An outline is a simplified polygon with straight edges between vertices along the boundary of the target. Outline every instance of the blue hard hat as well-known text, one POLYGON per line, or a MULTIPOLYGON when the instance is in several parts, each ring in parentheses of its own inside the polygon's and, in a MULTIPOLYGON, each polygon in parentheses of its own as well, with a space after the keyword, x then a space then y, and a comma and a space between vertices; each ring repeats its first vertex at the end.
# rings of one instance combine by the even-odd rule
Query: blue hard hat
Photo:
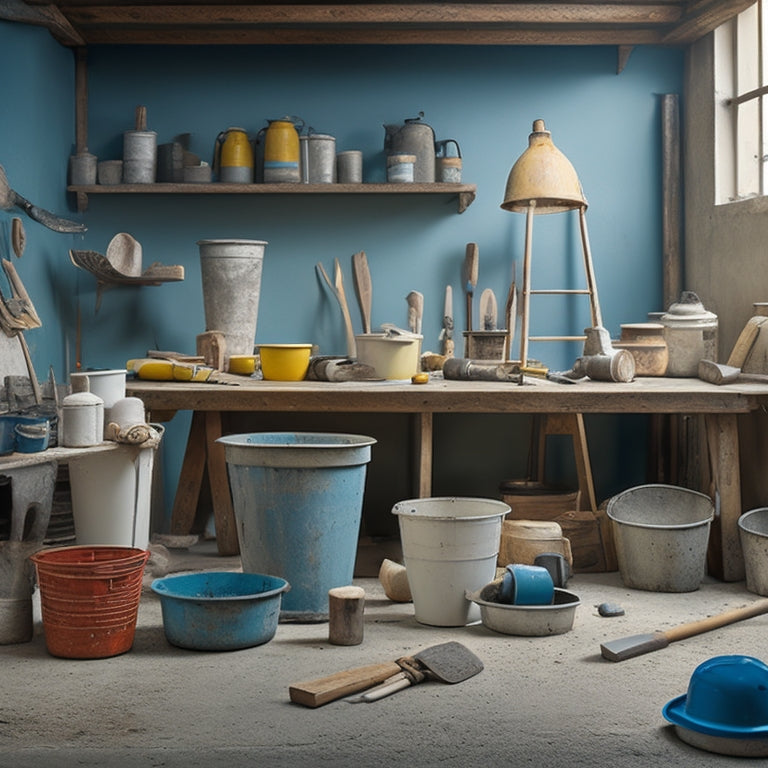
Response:
POLYGON ((662 708, 663 715, 671 723, 707 735, 732 738, 768 738, 768 665, 756 658, 740 655, 724 655, 711 658, 699 665, 694 671, 689 682, 687 694, 671 700, 662 708))

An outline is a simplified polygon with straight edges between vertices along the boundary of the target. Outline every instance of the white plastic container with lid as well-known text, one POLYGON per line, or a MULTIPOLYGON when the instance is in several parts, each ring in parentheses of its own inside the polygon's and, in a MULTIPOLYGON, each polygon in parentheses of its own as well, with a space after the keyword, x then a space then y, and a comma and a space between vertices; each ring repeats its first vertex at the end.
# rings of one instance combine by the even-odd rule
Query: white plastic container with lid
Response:
POLYGON ((87 447, 100 444, 103 440, 104 426, 104 400, 91 392, 78 392, 67 396, 62 400, 62 433, 61 442, 64 447, 87 447))
POLYGON ((679 302, 673 303, 667 312, 661 316, 660 321, 664 326, 664 336, 668 349, 668 360, 666 375, 672 377, 698 377, 698 362, 703 359, 717 361, 717 343, 718 317, 713 313, 706 310, 696 294, 689 291, 684 291, 679 302))

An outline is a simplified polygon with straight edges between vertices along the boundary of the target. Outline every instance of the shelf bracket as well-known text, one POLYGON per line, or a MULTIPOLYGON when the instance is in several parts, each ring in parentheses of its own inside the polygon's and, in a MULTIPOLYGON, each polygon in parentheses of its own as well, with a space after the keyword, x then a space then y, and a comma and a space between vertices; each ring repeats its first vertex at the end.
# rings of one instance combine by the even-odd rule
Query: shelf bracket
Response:
POLYGON ((476 197, 476 193, 472 191, 467 191, 465 192, 460 192, 458 196, 458 213, 463 213, 472 203, 476 197))

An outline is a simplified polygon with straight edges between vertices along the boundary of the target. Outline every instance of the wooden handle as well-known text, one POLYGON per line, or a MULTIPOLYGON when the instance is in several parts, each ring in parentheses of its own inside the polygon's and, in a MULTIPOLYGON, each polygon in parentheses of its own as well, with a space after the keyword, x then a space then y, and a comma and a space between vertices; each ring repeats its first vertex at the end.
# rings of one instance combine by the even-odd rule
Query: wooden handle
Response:
POLYGON ((465 262, 465 274, 467 285, 473 289, 477 286, 479 267, 479 251, 477 243, 468 243, 466 247, 465 262))
POLYGON ((135 114, 135 131, 146 131, 147 122, 147 118, 146 107, 141 105, 136 107, 135 114))
POLYGON ((340 264, 337 257, 335 260, 335 288, 337 296, 341 309, 345 327, 347 354, 349 358, 356 359, 356 344, 349 310, 344 290, 342 273, 340 264))
POLYGON ((467 243, 466 250, 464 268, 464 277, 466 293, 467 311, 466 330, 470 332, 473 330, 472 317, 472 301, 475 288, 478 280, 479 260, 479 253, 477 244, 473 243, 467 243))
POLYGON ((669 642, 685 639, 720 627, 762 614, 768 613, 768 600, 761 600, 744 607, 728 611, 700 620, 684 624, 674 628, 660 632, 669 642))
POLYGON ((371 333, 372 284, 371 278, 367 262, 366 252, 362 251, 354 254, 352 258, 355 286, 361 311, 363 330, 366 334, 371 333))
POLYGON ((294 684, 288 687, 291 701, 309 707, 314 708, 381 683, 402 670, 396 662, 388 662, 342 671, 326 677, 294 684))

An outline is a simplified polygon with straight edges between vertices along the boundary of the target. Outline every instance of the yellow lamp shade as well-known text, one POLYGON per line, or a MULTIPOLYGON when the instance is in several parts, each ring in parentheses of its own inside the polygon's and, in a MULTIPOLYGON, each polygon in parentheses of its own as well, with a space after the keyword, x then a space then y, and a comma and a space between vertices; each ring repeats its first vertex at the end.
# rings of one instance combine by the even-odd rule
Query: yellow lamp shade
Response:
POLYGON ((550 132, 545 128, 544 120, 538 119, 533 122, 533 131, 529 137, 529 146, 514 164, 508 176, 502 209, 517 212, 525 212, 533 205, 535 214, 557 213, 578 208, 586 208, 587 204, 582 188, 575 170, 570 162, 561 151, 556 148, 552 141, 550 132))

